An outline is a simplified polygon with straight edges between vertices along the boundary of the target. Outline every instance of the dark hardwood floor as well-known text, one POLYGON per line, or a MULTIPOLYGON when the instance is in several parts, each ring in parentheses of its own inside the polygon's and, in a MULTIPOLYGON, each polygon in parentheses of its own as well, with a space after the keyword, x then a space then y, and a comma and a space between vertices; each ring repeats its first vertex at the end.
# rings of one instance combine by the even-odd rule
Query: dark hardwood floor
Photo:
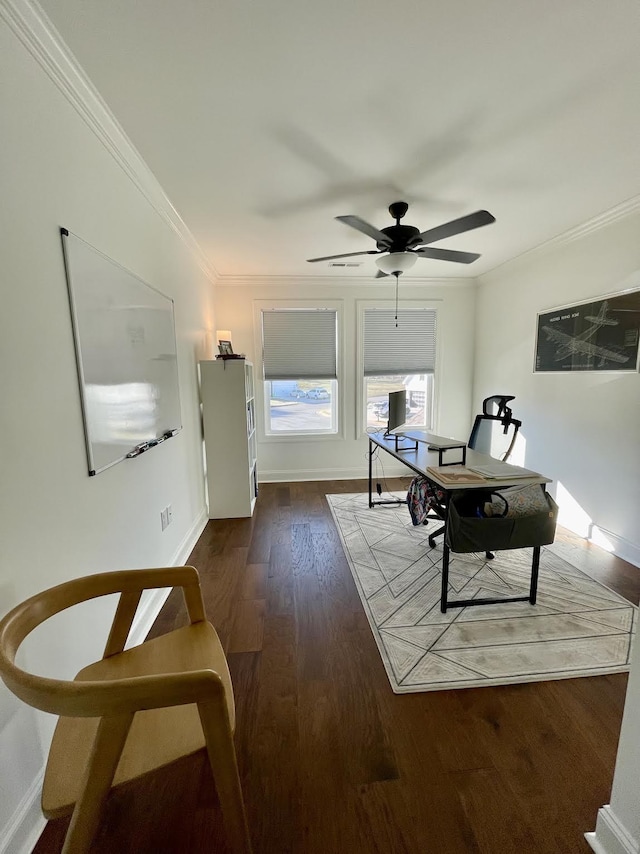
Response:
MULTIPOLYGON (((365 491, 364 480, 262 485, 253 520, 210 521, 189 560, 200 571, 207 610, 227 650, 237 703, 236 746, 255 854, 523 854, 586 854, 591 851, 582 834, 594 828, 597 810, 609 800, 627 678, 625 674, 500 687, 402 695, 393 695, 324 498, 325 493, 365 491)), ((94 852, 158 854, 169 852, 227 852, 224 829, 204 751, 111 793, 94 852)), ((588 558, 595 550, 585 546, 586 563, 593 575, 637 604, 640 593, 640 570, 612 556, 598 571, 588 558)), ((156 636, 186 621, 180 593, 173 592, 150 633, 156 636)), ((59 852, 67 820, 48 823, 35 852, 59 852)), ((390 480, 390 489, 407 483, 390 480)))

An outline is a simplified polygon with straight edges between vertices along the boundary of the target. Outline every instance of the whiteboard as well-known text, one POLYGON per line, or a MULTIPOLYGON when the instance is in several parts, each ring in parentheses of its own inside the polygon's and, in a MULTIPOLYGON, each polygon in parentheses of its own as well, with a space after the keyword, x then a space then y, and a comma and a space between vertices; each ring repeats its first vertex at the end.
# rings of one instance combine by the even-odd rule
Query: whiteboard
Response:
POLYGON ((176 434, 182 428, 179 390, 173 301, 66 229, 61 229, 62 240, 73 329, 89 471, 92 476, 125 459, 132 459, 176 434))

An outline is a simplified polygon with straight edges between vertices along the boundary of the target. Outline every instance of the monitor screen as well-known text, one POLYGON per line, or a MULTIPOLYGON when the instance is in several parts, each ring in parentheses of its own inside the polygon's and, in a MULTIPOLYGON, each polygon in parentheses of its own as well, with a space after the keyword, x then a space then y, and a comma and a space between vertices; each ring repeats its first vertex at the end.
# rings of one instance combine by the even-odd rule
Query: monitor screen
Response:
POLYGON ((389 412, 387 432, 391 431, 398 428, 404 424, 406 420, 406 388, 400 391, 390 392, 388 396, 388 404, 389 412))

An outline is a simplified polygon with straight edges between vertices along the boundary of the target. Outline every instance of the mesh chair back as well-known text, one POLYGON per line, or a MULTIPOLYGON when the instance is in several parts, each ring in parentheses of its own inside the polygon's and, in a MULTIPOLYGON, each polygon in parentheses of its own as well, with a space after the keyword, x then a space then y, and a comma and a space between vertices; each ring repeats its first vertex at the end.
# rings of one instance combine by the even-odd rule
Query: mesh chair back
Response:
POLYGON ((484 399, 483 404, 483 413, 477 415, 472 429, 468 444, 469 448, 501 460, 506 461, 512 452, 521 423, 518 419, 513 418, 511 409, 507 404, 515 397, 507 395, 495 395, 484 399))

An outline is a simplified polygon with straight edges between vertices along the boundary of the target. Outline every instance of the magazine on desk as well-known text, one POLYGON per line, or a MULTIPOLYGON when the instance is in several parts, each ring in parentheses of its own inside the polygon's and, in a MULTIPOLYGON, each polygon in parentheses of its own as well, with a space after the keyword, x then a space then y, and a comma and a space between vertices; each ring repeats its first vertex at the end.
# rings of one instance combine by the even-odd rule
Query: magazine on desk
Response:
POLYGON ((427 467, 427 472, 443 483, 450 484, 461 483, 459 484, 482 483, 486 483, 486 478, 470 470, 469 467, 450 465, 444 466, 433 466, 427 467))

